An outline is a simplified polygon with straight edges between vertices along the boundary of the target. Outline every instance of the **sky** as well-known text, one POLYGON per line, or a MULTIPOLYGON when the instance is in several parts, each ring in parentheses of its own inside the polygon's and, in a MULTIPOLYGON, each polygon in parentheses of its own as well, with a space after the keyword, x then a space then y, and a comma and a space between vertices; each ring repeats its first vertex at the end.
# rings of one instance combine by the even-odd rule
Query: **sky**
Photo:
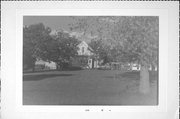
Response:
POLYGON ((29 25, 33 24, 42 23, 47 27, 49 27, 53 30, 57 30, 62 29, 69 31, 69 25, 67 25, 73 23, 73 19, 71 17, 65 16, 24 16, 23 19, 23 25, 29 25))
MULTIPOLYGON (((70 31, 69 26, 76 22, 78 21, 75 21, 86 17, 81 16, 71 17, 73 16, 24 16, 23 19, 23 25, 28 25, 42 23, 46 26, 51 28, 52 30, 56 30, 63 29, 69 31, 69 29, 70 31), (76 18, 78 19, 73 19, 76 18)), ((98 16, 92 16, 90 17, 86 18, 90 20, 89 21, 88 23, 92 26, 93 22, 95 27, 96 26, 98 25, 96 19, 94 18, 98 16)), ((105 17, 101 17, 101 21, 111 22, 115 22, 113 21, 108 18, 104 16, 105 17)))
MULTIPOLYGON (((66 16, 24 16, 23 19, 23 25, 27 25, 28 26, 34 24, 43 23, 46 27, 50 27, 52 31, 58 30, 62 30, 70 32, 70 25, 71 25, 76 22, 75 21, 73 18, 74 17, 66 16)), ((79 40, 83 40, 89 42, 93 38, 97 36, 90 36, 90 34, 86 34, 86 36, 81 35, 83 34, 82 30, 81 32, 76 30, 76 31, 71 32, 77 36, 79 40)), ((82 17, 77 17, 80 18, 82 17)))

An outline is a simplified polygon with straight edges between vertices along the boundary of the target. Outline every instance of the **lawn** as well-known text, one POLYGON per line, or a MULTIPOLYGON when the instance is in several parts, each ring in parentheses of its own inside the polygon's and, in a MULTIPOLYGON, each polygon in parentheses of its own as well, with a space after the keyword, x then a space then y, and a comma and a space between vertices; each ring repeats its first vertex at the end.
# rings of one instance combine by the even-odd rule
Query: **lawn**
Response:
POLYGON ((157 73, 151 73, 150 77, 151 91, 150 93, 145 95, 138 92, 139 80, 139 72, 122 72, 114 70, 98 70, 88 70, 66 71, 51 71, 47 72, 27 73, 23 74, 23 104, 26 105, 157 105, 157 86, 158 82, 157 77, 157 73))

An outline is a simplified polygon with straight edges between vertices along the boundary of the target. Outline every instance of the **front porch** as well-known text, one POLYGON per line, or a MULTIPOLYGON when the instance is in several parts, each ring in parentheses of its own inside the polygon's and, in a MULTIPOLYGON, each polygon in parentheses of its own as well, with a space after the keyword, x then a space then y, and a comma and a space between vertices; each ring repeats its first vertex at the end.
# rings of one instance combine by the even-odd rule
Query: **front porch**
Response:
POLYGON ((72 64, 72 66, 76 66, 81 67, 87 69, 98 68, 99 67, 98 62, 99 64, 98 60, 97 60, 94 58, 89 56, 85 56, 81 55, 83 56, 77 56, 73 59, 72 64))

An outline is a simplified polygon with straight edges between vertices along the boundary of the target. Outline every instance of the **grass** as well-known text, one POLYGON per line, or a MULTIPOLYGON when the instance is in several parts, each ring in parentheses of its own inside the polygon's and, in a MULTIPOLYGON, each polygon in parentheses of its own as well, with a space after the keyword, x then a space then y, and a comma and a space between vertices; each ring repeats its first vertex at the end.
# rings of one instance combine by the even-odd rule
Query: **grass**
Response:
POLYGON ((24 74, 23 79, 23 104, 26 105, 157 105, 157 73, 150 73, 151 87, 151 92, 145 95, 138 93, 139 79, 139 72, 123 72, 112 70, 79 70, 77 71, 56 71, 44 72, 30 73, 24 74))

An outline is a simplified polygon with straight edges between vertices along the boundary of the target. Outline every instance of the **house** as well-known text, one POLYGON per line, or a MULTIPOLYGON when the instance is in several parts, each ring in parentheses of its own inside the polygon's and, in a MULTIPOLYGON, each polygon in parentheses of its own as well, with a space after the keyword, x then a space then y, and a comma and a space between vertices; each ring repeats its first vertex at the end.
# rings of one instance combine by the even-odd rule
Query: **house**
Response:
POLYGON ((94 55, 93 50, 85 41, 82 41, 78 46, 78 52, 77 50, 78 54, 77 57, 75 57, 72 63, 73 66, 80 66, 84 68, 96 68, 100 67, 98 65, 98 61, 95 57, 95 53, 94 55))
POLYGON ((56 63, 51 61, 52 62, 49 62, 41 60, 38 60, 35 62, 35 66, 36 70, 52 70, 56 69, 56 63))

